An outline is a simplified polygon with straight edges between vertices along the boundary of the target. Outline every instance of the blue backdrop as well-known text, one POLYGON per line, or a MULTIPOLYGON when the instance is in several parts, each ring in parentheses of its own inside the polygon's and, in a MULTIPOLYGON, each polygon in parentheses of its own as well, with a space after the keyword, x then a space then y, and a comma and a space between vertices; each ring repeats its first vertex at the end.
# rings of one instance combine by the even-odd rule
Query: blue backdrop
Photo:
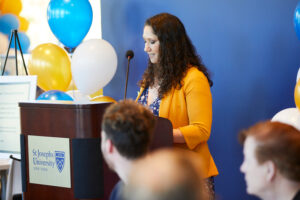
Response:
POLYGON ((243 175, 239 171, 239 167, 242 161, 242 149, 237 140, 237 134, 241 129, 246 128, 261 120, 269 119, 280 110, 290 107, 295 107, 293 91, 296 83, 296 77, 300 61, 300 42, 297 38, 293 23, 293 16, 298 0, 285 1, 281 0, 223 0, 219 1, 215 0, 124 0, 102 0, 102 26, 103 38, 111 43, 117 51, 118 57, 118 68, 115 77, 104 89, 104 95, 110 96, 118 100, 123 98, 124 94, 127 61, 124 55, 129 48, 136 52, 131 64, 128 86, 127 97, 135 98, 138 90, 137 83, 140 79, 147 63, 147 55, 143 52, 144 44, 142 36, 144 22, 146 18, 161 12, 168 12, 177 16, 182 20, 191 39, 203 61, 211 72, 214 84, 212 88, 213 100, 213 122, 212 133, 209 144, 220 173, 216 180, 216 189, 219 199, 257 199, 246 194, 243 175))

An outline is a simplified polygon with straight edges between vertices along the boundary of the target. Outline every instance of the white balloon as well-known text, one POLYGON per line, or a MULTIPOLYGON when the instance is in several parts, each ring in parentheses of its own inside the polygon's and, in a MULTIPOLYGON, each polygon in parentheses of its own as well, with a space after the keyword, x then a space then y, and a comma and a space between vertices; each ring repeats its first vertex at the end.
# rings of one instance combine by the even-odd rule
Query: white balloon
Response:
POLYGON ((300 78, 300 67, 299 67, 297 75, 296 84, 300 78))
POLYGON ((274 115, 274 116, 271 121, 276 121, 291 125, 292 126, 293 126, 299 130, 300 130, 300 111, 296 108, 288 108, 281 111, 274 115))
POLYGON ((8 45, 9 45, 8 36, 4 35, 5 34, 0 33, 0 54, 5 54, 7 53, 8 45))
POLYGON ((113 47, 107 41, 99 39, 91 39, 80 44, 75 50, 72 57, 71 63, 71 67, 73 79, 79 91, 84 94, 91 94, 97 91, 102 88, 111 81, 116 71, 117 65, 117 56, 115 51, 113 47))
POLYGON ((90 100, 89 96, 85 95, 81 93, 79 92, 81 91, 75 90, 68 90, 70 91, 65 92, 73 98, 75 104, 76 103, 89 103, 90 101, 90 100))

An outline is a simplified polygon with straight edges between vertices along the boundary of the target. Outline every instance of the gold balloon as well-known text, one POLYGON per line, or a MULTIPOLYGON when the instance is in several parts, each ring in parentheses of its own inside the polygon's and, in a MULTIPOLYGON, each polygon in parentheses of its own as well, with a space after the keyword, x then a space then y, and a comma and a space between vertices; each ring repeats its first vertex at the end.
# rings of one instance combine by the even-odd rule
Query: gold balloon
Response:
POLYGON ((67 91, 70 91, 75 90, 73 91, 77 90, 78 90, 78 89, 75 84, 73 78, 70 82, 69 87, 68 85, 67 91))
POLYGON ((299 79, 295 87, 294 93, 294 97, 295 103, 298 109, 300 109, 300 79, 299 79))
POLYGON ((57 90, 66 91, 70 83, 72 77, 71 72, 71 64, 70 59, 68 55, 65 50, 56 45, 49 43, 45 43, 47 44, 42 44, 38 46, 32 51, 28 64, 29 74, 38 76, 38 80, 37 82, 39 87, 45 91, 52 90, 57 90))
POLYGON ((98 96, 100 97, 96 97, 90 100, 93 102, 111 102, 115 103, 117 101, 112 98, 108 96, 98 96))
POLYGON ((1 12, 3 5, 4 0, 0 0, 0 15, 1 13, 1 12))
POLYGON ((94 93, 89 95, 90 98, 94 98, 98 96, 102 96, 103 94, 103 89, 101 89, 99 90, 94 93))
POLYGON ((21 0, 2 0, 0 3, 1 14, 8 14, 8 13, 12 14, 19 15, 20 11, 21 13, 22 8, 22 4, 21 0))
POLYGON ((28 30, 29 24, 28 20, 26 18, 19 16, 17 16, 19 20, 20 24, 19 29, 19 31, 26 32, 28 30))

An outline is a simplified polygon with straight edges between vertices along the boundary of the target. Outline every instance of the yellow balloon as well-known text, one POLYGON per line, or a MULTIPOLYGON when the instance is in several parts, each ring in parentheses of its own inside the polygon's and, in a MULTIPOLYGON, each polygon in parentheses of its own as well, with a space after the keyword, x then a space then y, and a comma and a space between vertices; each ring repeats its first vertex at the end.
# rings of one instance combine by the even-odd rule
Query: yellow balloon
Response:
POLYGON ((17 16, 19 20, 20 23, 19 30, 20 31, 26 32, 28 30, 29 24, 28 20, 26 18, 19 16, 17 16))
POLYGON ((103 96, 103 89, 101 89, 99 90, 94 93, 88 96, 91 98, 94 98, 98 96, 103 96))
POLYGON ((294 96, 295 103, 298 109, 300 109, 300 78, 297 82, 296 87, 295 85, 294 96))
POLYGON ((98 96, 100 97, 96 97, 90 100, 93 102, 111 102, 115 103, 117 101, 112 98, 108 96, 98 96))
POLYGON ((17 15, 18 16, 22 9, 22 4, 21 0, 2 0, 0 5, 1 7, 0 6, 1 12, 1 14, 8 14, 8 13, 17 15))
POLYGON ((70 91, 75 90, 73 91, 77 90, 78 90, 78 89, 75 84, 73 78, 70 82, 69 87, 68 85, 67 91, 70 91))
POLYGON ((52 90, 57 90, 66 91, 70 83, 72 77, 71 72, 71 64, 70 59, 68 55, 65 50, 56 45, 49 43, 45 43, 47 44, 42 44, 36 47, 31 53, 28 63, 28 68, 31 75, 38 75, 38 80, 37 82, 39 87, 45 91, 52 90))
POLYGON ((1 12, 3 4, 4 0, 0 0, 0 15, 2 11, 1 12))

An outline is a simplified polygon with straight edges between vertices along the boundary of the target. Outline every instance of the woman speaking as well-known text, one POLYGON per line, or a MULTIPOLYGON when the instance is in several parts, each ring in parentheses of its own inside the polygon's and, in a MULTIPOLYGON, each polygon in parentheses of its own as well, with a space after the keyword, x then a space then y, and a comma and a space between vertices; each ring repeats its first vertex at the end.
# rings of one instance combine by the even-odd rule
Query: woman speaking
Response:
POLYGON ((156 116, 164 117, 170 120, 173 126, 173 139, 175 147, 187 149, 193 151, 203 160, 204 176, 210 184, 210 189, 213 190, 213 177, 219 174, 209 150, 207 142, 210 136, 212 117, 212 97, 210 87, 213 84, 206 68, 202 63, 201 58, 197 56, 195 49, 190 40, 181 21, 176 16, 166 13, 161 13, 146 20, 143 33, 145 44, 144 50, 149 56, 148 66, 143 75, 142 79, 139 83, 141 88, 137 98, 138 102, 150 108, 156 116))

